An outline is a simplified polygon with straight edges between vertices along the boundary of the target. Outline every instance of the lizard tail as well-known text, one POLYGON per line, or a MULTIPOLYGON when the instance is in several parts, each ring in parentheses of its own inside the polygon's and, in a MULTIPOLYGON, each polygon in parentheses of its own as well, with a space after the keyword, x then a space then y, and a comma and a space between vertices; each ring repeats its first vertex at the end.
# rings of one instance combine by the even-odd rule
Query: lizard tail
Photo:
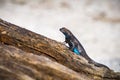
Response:
POLYGON ((89 61, 89 63, 93 64, 98 67, 104 67, 110 70, 110 68, 105 65, 98 63, 92 60, 93 61, 89 61))

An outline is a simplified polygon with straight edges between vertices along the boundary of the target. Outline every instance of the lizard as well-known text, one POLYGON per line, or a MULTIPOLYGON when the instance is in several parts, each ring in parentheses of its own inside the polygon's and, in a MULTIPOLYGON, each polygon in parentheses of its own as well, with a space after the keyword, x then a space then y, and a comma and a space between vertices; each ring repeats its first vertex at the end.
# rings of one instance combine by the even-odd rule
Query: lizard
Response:
POLYGON ((100 63, 98 63, 91 59, 87 54, 85 50, 81 44, 78 40, 72 33, 71 31, 64 27, 62 28, 60 28, 60 30, 65 36, 65 42, 68 43, 69 49, 76 54, 81 56, 85 58, 88 62, 88 63, 93 64, 98 67, 107 67, 105 68, 110 69, 108 67, 100 63))

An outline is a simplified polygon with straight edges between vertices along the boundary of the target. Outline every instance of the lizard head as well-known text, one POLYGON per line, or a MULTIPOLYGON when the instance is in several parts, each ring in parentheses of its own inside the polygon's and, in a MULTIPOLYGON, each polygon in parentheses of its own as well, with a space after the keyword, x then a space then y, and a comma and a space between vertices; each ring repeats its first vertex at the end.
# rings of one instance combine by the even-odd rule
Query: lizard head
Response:
POLYGON ((66 38, 70 38, 72 34, 67 28, 63 27, 64 28, 60 28, 60 31, 64 34, 66 38))

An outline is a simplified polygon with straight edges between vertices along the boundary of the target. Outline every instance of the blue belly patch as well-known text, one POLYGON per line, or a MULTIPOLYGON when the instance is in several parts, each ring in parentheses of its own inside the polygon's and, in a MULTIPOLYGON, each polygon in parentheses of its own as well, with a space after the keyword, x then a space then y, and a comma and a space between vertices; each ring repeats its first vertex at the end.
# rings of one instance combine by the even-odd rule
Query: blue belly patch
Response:
POLYGON ((73 51, 75 53, 78 55, 80 55, 80 53, 78 49, 76 48, 74 48, 73 51))

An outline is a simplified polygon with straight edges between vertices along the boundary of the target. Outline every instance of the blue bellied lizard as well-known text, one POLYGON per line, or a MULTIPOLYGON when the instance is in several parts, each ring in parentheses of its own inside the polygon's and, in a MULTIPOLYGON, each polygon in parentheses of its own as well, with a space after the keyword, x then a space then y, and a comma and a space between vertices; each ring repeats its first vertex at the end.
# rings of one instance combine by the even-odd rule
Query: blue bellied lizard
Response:
POLYGON ((90 58, 87 54, 85 50, 81 44, 78 40, 72 33, 72 32, 67 29, 64 27, 62 28, 60 28, 60 30, 65 36, 65 42, 68 43, 69 47, 70 50, 76 54, 81 56, 85 58, 88 62, 88 63, 93 64, 98 67, 105 67, 109 69, 108 67, 102 64, 96 62, 90 58))

